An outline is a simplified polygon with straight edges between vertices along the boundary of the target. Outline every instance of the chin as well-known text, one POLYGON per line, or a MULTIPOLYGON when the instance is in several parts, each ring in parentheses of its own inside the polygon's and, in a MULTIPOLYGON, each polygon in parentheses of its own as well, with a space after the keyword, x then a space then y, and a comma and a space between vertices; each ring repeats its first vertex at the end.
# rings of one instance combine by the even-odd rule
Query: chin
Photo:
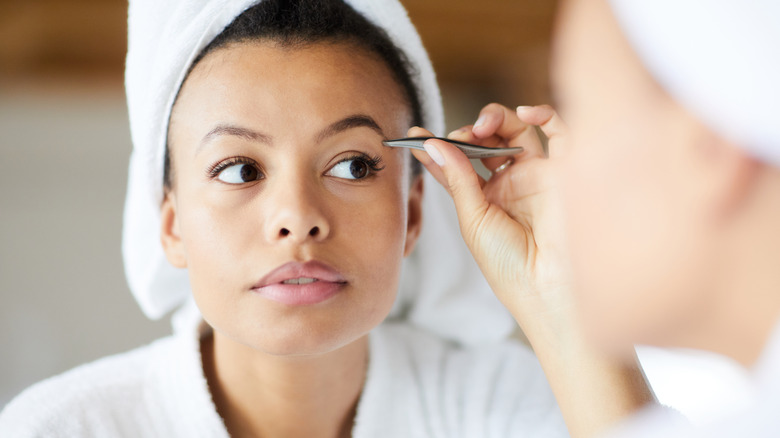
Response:
POLYGON ((389 296, 385 303, 355 301, 346 295, 312 306, 287 306, 258 297, 246 295, 250 299, 233 303, 227 308, 221 300, 199 303, 203 317, 210 325, 224 337, 260 353, 280 357, 313 356, 326 354, 338 350, 363 338, 384 320, 392 307, 393 294, 389 296))
POLYGON ((262 334, 262 338, 250 346, 269 355, 286 357, 309 356, 323 355, 335 351, 362 339, 370 330, 362 330, 356 329, 346 330, 342 327, 337 328, 302 329, 294 330, 273 330, 262 334))
POLYGON ((233 325, 229 330, 234 333, 224 333, 241 343, 257 351, 274 356, 306 356, 326 354, 351 344, 361 339, 380 323, 382 319, 350 316, 338 311, 312 312, 302 311, 281 315, 273 314, 251 319, 240 326, 233 325))

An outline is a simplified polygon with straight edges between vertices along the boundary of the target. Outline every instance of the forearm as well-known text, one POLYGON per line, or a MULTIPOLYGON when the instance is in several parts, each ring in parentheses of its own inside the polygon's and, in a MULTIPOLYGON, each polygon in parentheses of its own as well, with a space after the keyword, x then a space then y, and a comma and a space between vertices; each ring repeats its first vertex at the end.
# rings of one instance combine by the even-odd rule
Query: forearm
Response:
POLYGON ((633 350, 624 360, 611 359, 605 354, 599 352, 585 341, 579 329, 567 322, 567 327, 554 329, 549 327, 530 327, 527 323, 524 331, 534 349, 547 377, 561 410, 571 436, 577 438, 588 438, 597 436, 616 423, 649 403, 656 401, 633 350))

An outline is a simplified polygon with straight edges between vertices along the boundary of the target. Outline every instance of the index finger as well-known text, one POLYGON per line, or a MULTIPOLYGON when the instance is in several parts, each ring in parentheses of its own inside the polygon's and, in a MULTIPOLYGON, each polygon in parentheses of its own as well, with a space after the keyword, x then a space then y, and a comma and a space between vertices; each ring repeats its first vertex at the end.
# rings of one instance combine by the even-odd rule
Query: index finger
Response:
POLYGON ((542 131, 549 140, 549 153, 551 157, 555 157, 565 153, 568 145, 566 141, 561 141, 564 136, 568 133, 568 127, 553 108, 548 105, 539 105, 537 106, 520 106, 516 109, 516 113, 519 119, 526 123, 539 126, 542 131))
POLYGON ((483 108, 480 112, 479 118, 471 130, 473 134, 476 138, 483 139, 494 137, 499 137, 505 139, 508 146, 520 146, 525 149, 524 156, 544 156, 544 154, 541 142, 535 130, 530 124, 526 123, 519 118, 516 112, 500 104, 492 103, 483 108))

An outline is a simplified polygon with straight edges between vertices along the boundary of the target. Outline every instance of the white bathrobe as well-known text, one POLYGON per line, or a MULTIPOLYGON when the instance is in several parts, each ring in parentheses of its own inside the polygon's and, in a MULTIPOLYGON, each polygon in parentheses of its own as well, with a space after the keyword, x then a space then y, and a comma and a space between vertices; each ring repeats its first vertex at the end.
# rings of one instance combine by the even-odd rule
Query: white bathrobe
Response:
MULTIPOLYGON (((370 358, 367 378, 357 411, 353 434, 355 438, 472 437, 563 437, 568 435, 561 416, 538 362, 528 349, 520 343, 508 341, 467 348, 461 348, 406 323, 386 323, 370 333, 370 358)), ((229 437, 211 399, 201 363, 199 338, 211 330, 198 318, 172 336, 134 350, 95 361, 34 385, 11 402, 0 414, 0 437, 26 438, 31 437, 162 437, 166 438, 229 437)))
POLYGON ((624 423, 608 434, 608 438, 743 438, 780 438, 780 321, 776 327, 759 360, 752 370, 752 382, 756 396, 751 405, 740 412, 734 412, 716 421, 695 428, 682 417, 669 410, 665 410, 659 407, 649 408, 624 423))

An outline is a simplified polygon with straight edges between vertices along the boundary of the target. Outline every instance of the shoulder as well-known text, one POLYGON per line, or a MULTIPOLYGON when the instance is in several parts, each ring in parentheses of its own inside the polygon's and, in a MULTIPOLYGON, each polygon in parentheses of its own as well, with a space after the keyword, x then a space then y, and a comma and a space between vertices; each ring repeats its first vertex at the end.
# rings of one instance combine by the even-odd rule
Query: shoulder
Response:
POLYGON ((384 372, 377 369, 381 367, 374 364, 368 369, 376 374, 386 374, 383 378, 393 382, 393 386, 403 385, 404 394, 395 396, 405 398, 404 406, 418 405, 428 417, 419 419, 429 424, 435 430, 442 430, 441 434, 431 433, 427 436, 474 436, 499 437, 522 434, 538 437, 567 436, 560 412, 538 361, 528 347, 513 339, 474 346, 459 346, 408 324, 385 324, 372 335, 371 361, 379 361, 390 366, 384 372))
POLYGON ((154 374, 173 352, 175 340, 171 337, 161 339, 149 345, 124 353, 103 358, 42 381, 26 389, 8 404, 0 414, 0 436, 119 436, 130 425, 137 421, 143 421, 148 414, 145 409, 150 387, 155 380, 154 374))

